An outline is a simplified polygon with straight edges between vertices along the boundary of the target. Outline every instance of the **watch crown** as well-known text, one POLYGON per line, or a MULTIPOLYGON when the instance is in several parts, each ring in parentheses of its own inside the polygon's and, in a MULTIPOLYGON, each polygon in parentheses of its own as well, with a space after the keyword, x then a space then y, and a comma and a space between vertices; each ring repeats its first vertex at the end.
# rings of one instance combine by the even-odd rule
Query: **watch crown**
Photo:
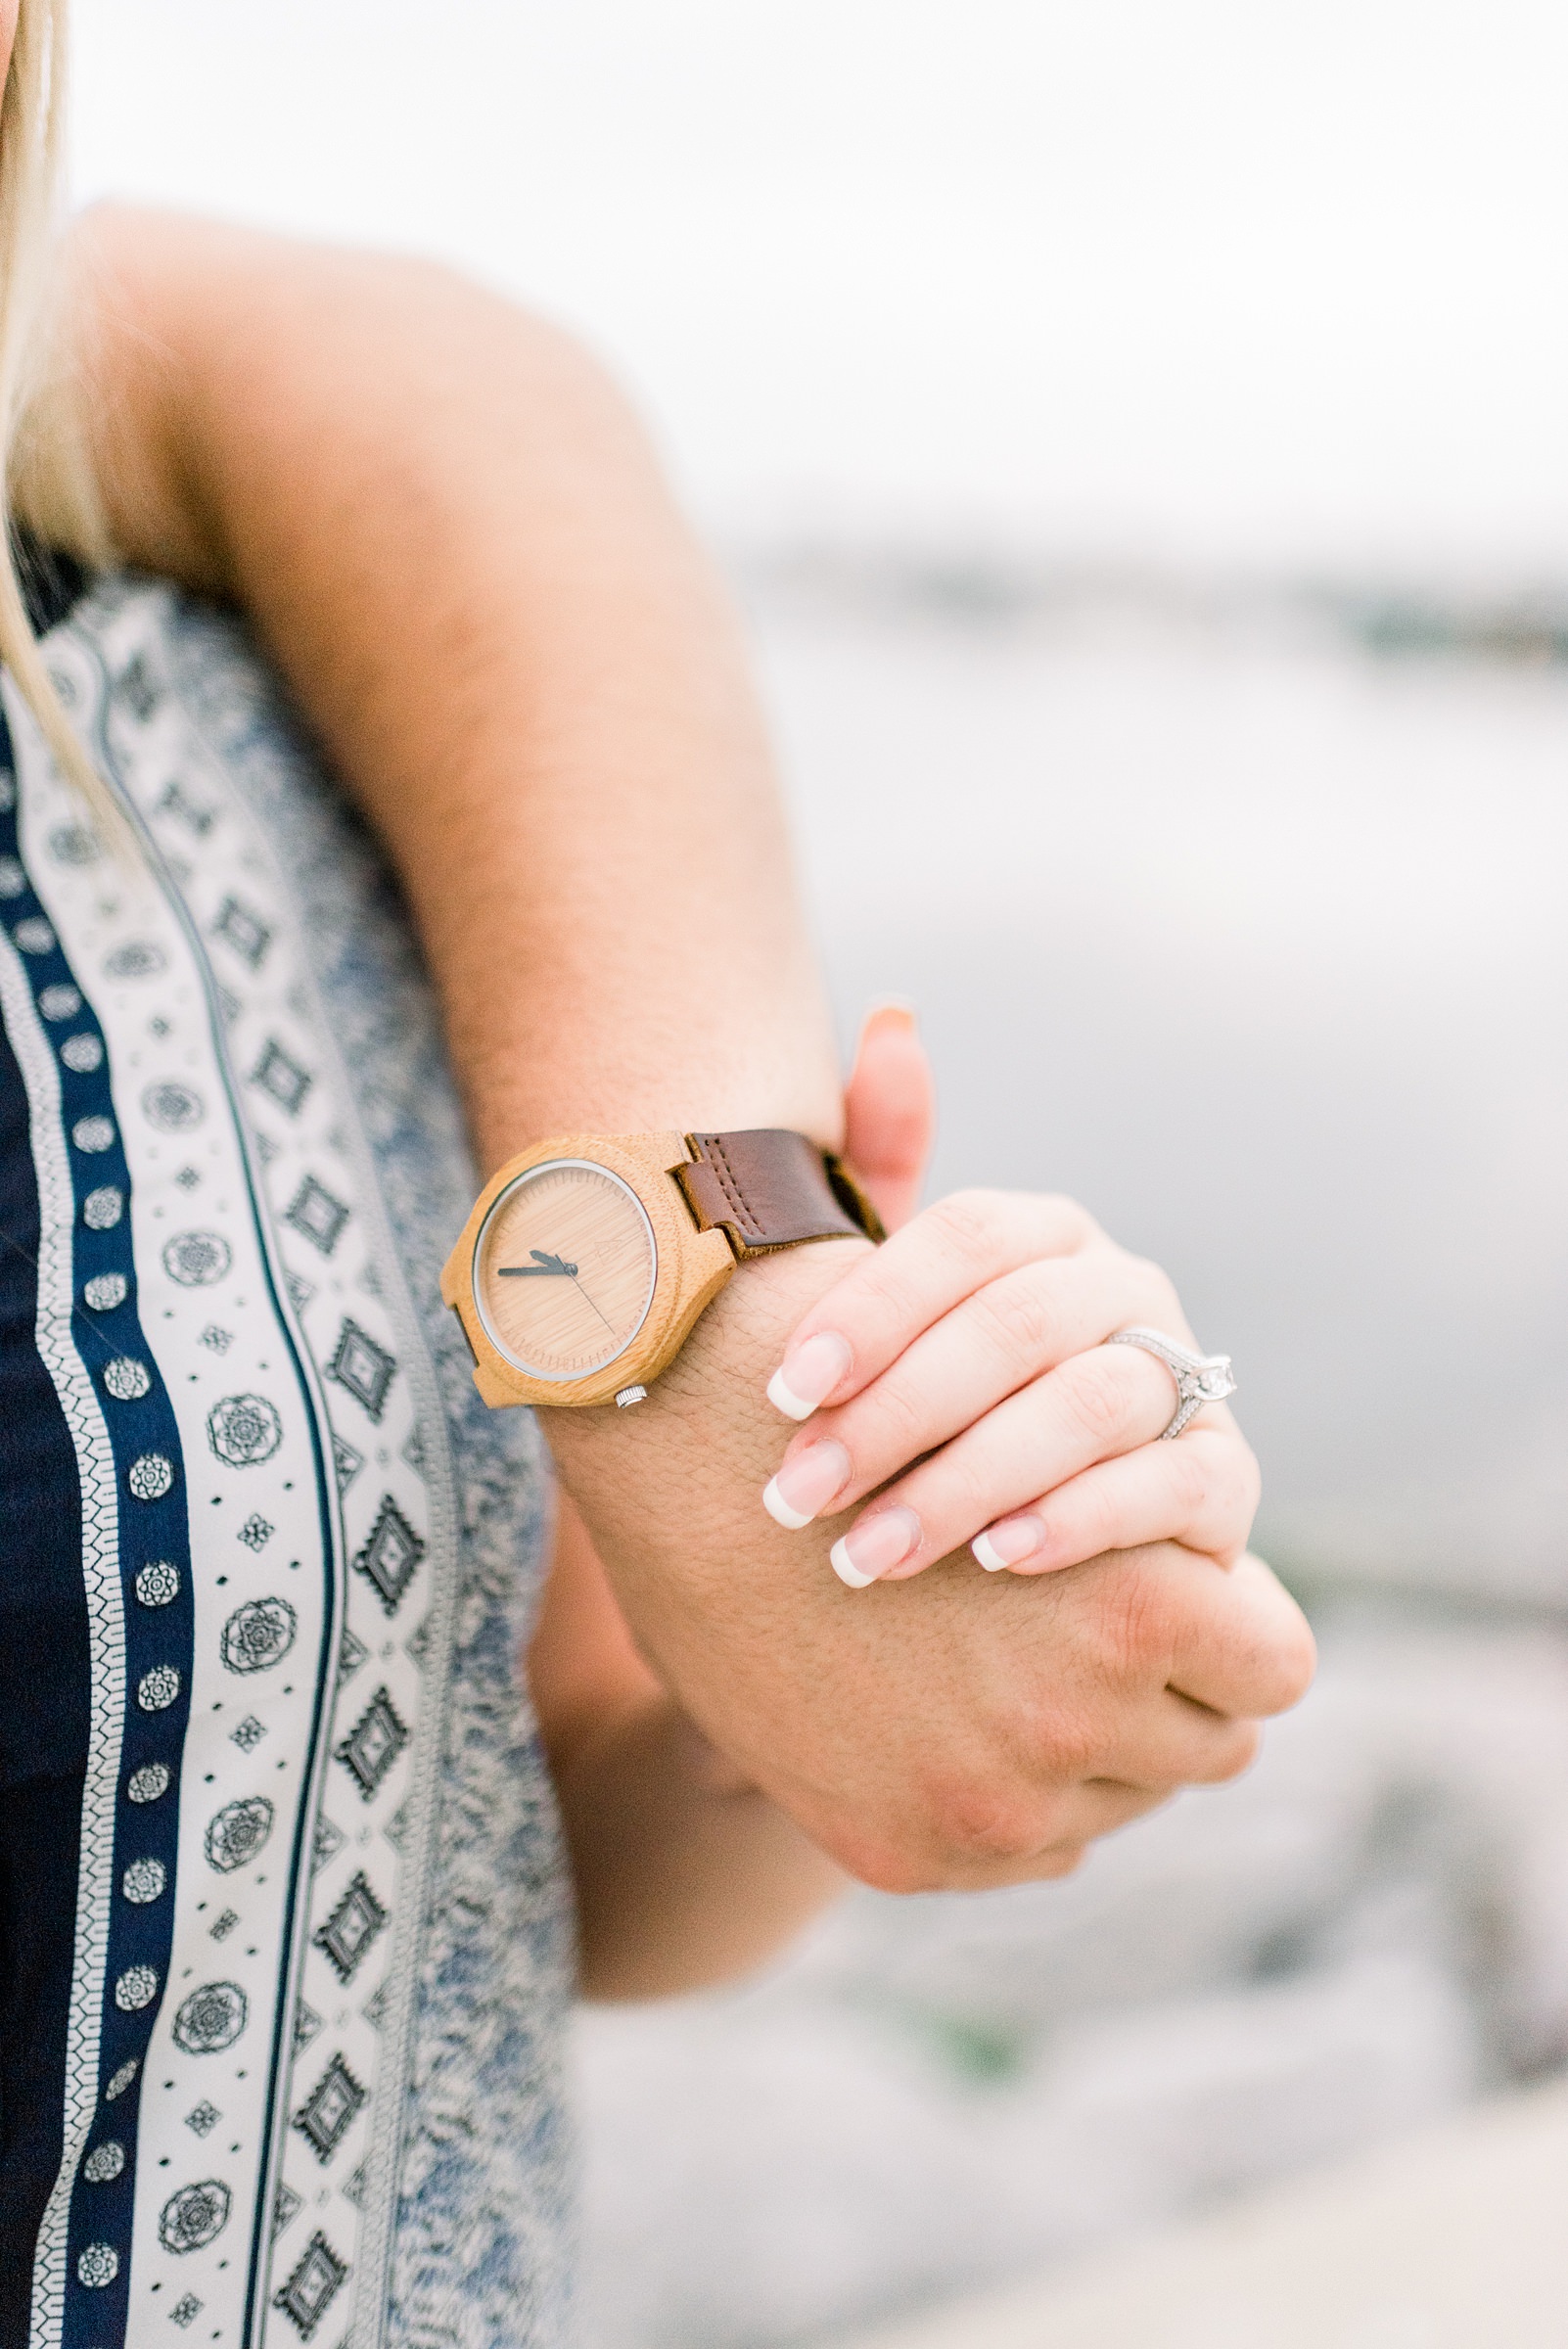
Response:
POLYGON ((629 1407, 647 1399, 647 1388, 639 1384, 632 1384, 619 1391, 614 1398, 617 1406, 623 1408, 629 1407))

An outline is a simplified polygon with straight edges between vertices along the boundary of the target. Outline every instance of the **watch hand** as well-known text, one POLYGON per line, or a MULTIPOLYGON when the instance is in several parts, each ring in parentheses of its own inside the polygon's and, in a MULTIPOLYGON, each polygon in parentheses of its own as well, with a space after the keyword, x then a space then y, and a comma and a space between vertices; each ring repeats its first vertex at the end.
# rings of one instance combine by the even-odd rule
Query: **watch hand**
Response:
POLYGON ((555 1255, 534 1248, 530 1253, 535 1261, 528 1266, 497 1267, 498 1276, 519 1277, 537 1275, 555 1275, 576 1278, 577 1267, 555 1255))
POLYGON ((576 1267, 570 1267, 571 1271, 580 1294, 614 1337, 618 1334, 613 1324, 597 1306, 576 1275, 576 1267))

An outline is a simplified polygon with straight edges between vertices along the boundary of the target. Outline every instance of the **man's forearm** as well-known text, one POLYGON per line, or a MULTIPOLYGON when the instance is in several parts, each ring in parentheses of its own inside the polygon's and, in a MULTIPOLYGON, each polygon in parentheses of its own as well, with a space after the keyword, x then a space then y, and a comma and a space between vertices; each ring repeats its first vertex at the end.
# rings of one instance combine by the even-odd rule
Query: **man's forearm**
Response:
POLYGON ((840 1890, 843 1879, 794 1823, 693 1727, 633 1648, 579 1517, 564 1495, 558 1500, 554 1557, 527 1658, 536 1719, 557 1790, 576 1898, 579 1984, 585 1996, 615 2000, 660 1997, 695 1989, 749 1969, 766 1958, 840 1890))
POLYGON ((671 1700, 656 1700, 551 1763, 573 1861, 583 1996, 610 2001, 669 1997, 730 1979, 761 1964, 825 1907, 844 1886, 841 1874, 765 1795, 731 1772, 671 1700))
MULTIPOLYGON (((795 898, 786 836, 732 622, 620 398, 561 337, 438 272, 154 217, 108 212, 84 223, 83 323, 112 528, 129 559, 243 601, 346 779, 385 838, 423 933, 484 1171, 547 1132, 784 1125, 837 1141, 843 1103, 821 994, 795 898)), ((702 1642, 680 1636, 711 1581, 672 1570, 747 1526, 769 1548, 759 1465, 787 1433, 763 1403, 764 1354, 843 1265, 842 1243, 750 1265, 718 1299, 632 1429, 616 1411, 544 1414, 574 1491, 596 1521, 620 1527, 626 1503, 650 1537, 627 1590, 641 1604, 638 1630, 690 1707, 723 1736, 721 1708, 704 1708, 702 1642)), ((795 1543, 790 1565, 830 1582, 823 1543, 795 1543)))
POLYGON ((115 539, 131 560, 235 595, 245 604, 339 768, 388 844, 424 936, 484 1170, 547 1132, 785 1124, 836 1140, 842 1106, 825 1013, 794 891, 787 839, 733 622, 623 402, 568 340, 473 288, 419 264, 326 253, 177 220, 109 212, 84 223, 104 474, 115 539))

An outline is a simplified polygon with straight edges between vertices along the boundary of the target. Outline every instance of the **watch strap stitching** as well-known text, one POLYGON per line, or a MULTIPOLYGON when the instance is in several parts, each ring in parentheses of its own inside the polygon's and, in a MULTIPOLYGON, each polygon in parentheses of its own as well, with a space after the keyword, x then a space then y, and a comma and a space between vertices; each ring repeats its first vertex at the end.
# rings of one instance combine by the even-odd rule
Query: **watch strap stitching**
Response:
POLYGON ((740 1260, 824 1238, 860 1235, 879 1240, 886 1236, 872 1207, 849 1172, 804 1134, 791 1129, 752 1129, 726 1133, 692 1133, 685 1137, 694 1159, 672 1173, 700 1228, 721 1227, 740 1260))
POLYGON ((763 1235, 763 1227, 752 1211, 730 1161, 723 1135, 704 1136, 704 1157, 713 1168, 726 1199, 735 1208, 737 1228, 746 1239, 755 1234, 760 1240, 763 1235))

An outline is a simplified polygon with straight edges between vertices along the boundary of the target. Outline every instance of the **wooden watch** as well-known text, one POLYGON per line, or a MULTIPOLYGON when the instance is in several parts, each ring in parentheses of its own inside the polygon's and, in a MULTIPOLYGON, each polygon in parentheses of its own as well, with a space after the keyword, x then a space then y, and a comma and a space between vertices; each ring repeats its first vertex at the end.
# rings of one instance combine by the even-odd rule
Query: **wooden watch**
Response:
POLYGON ((751 1259, 810 1242, 844 1236, 885 1237, 878 1215, 845 1165, 797 1131, 755 1129, 723 1133, 654 1132, 621 1136, 570 1136, 540 1143, 503 1166, 483 1191, 441 1273, 441 1297, 457 1313, 475 1359, 475 1383, 486 1405, 559 1406, 636 1404, 677 1354, 698 1317, 737 1268, 751 1259))

